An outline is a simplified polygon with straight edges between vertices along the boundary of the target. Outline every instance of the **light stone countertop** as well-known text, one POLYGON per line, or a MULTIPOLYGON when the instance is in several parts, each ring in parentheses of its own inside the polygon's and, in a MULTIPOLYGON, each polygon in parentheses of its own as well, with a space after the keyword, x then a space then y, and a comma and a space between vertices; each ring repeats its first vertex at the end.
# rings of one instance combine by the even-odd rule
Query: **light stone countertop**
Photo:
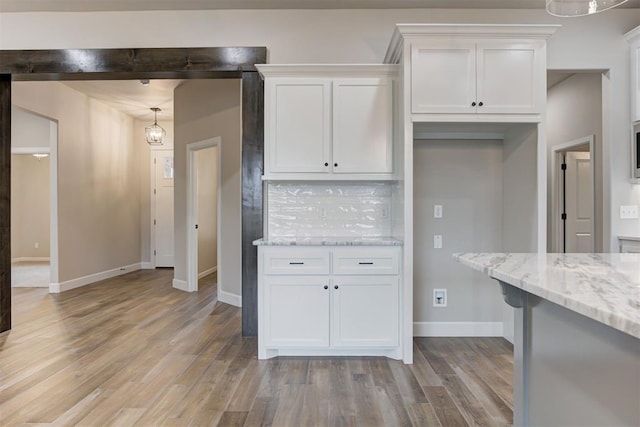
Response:
POLYGON ((305 237, 289 238, 281 237, 283 238, 261 239, 253 241, 253 245, 258 246, 403 246, 403 241, 395 238, 387 237, 305 237))
POLYGON ((487 274, 491 277, 557 304, 640 339, 640 254, 528 254, 506 253, 463 253, 454 255, 454 259, 462 264, 487 274))
POLYGON ((638 241, 640 241, 640 237, 636 236, 618 236, 618 239, 621 240, 638 241))

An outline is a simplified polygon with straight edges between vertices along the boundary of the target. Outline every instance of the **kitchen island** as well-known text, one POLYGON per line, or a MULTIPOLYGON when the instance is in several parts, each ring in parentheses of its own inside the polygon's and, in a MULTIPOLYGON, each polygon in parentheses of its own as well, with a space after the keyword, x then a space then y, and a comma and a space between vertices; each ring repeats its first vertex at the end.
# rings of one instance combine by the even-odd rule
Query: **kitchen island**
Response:
POLYGON ((460 263, 489 275, 500 283, 505 302, 515 308, 514 341, 514 425, 525 426, 557 425, 570 426, 640 426, 640 254, 530 254, 466 253, 453 255, 460 263))

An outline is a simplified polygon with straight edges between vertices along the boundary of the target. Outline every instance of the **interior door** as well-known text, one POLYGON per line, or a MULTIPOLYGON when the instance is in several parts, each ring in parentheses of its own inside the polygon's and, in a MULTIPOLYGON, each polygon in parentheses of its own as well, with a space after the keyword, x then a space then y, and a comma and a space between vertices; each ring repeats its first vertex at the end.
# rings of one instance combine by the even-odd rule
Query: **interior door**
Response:
POLYGON ((566 152, 565 157, 566 169, 565 174, 565 211, 566 215, 565 228, 565 253, 590 253, 594 251, 593 221, 593 179, 591 175, 590 152, 566 152))
POLYGON ((174 192, 174 182, 173 151, 154 151, 152 155, 154 159, 155 174, 155 178, 153 194, 153 202, 155 206, 155 216, 153 223, 155 238, 155 246, 154 250, 156 267, 174 267, 174 212, 173 208, 174 192))

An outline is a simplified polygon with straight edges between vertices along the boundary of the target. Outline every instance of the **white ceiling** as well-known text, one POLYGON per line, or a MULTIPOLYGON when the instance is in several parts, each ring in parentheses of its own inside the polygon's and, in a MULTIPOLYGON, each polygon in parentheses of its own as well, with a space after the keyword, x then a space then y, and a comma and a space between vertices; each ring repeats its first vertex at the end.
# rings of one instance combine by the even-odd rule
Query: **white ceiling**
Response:
POLYGON ((122 112, 140 120, 153 122, 154 115, 150 107, 158 107, 162 109, 158 114, 158 121, 173 121, 173 91, 183 80, 151 80, 148 86, 142 85, 139 80, 110 80, 108 81, 65 81, 64 84, 93 98, 97 99, 122 112))
MULTIPOLYGON (((125 11, 148 10, 204 10, 227 9, 391 9, 414 8, 457 8, 480 9, 541 9, 545 7, 545 0, 0 0, 0 12, 58 11, 125 11)), ((640 0, 629 0, 624 7, 640 7, 640 0)))

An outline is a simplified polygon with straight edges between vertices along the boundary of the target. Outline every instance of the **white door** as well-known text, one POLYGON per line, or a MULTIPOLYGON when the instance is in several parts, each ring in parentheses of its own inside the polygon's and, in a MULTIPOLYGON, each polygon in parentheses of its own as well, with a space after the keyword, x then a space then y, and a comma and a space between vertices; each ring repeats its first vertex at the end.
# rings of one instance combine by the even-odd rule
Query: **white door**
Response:
POLYGON ((565 253, 590 253, 594 251, 593 221, 593 195, 590 156, 590 152, 567 152, 565 156, 566 167, 565 176, 565 209, 566 217, 565 226, 566 240, 565 253))
POLYGON ((329 280, 326 276, 268 276, 264 275, 264 290, 265 323, 266 327, 265 336, 266 345, 272 347, 329 347, 329 316, 330 310, 329 303, 330 299, 329 280))
POLYGON ((267 84, 265 99, 269 100, 265 113, 265 133, 269 139, 267 145, 268 149, 266 161, 269 172, 276 173, 297 172, 326 173, 330 171, 330 130, 331 82, 327 79, 274 79, 267 84))
POLYGON ((338 347, 355 347, 394 346, 398 345, 399 332, 398 289, 398 276, 364 276, 355 276, 334 277, 332 284, 332 332, 331 345, 338 347))
POLYGON ((333 173, 392 173, 392 93, 391 82, 386 79, 348 79, 340 80, 336 79, 333 83, 333 162, 332 169, 333 173))
POLYGON ((155 176, 152 194, 154 206, 155 217, 152 223, 155 240, 155 248, 152 248, 156 267, 174 267, 174 212, 173 208, 174 192, 174 182, 173 151, 153 151, 152 154, 154 160, 155 176))
POLYGON ((475 101, 476 89, 476 47, 474 41, 451 41, 446 43, 438 42, 421 42, 412 44, 411 59, 412 113, 475 113, 476 107, 472 105, 475 101))
POLYGON ((484 42, 478 43, 477 54, 477 95, 478 113, 535 113, 540 111, 542 107, 540 94, 544 94, 545 89, 542 85, 541 77, 546 72, 542 65, 541 46, 533 44, 516 44, 508 42, 484 42))

